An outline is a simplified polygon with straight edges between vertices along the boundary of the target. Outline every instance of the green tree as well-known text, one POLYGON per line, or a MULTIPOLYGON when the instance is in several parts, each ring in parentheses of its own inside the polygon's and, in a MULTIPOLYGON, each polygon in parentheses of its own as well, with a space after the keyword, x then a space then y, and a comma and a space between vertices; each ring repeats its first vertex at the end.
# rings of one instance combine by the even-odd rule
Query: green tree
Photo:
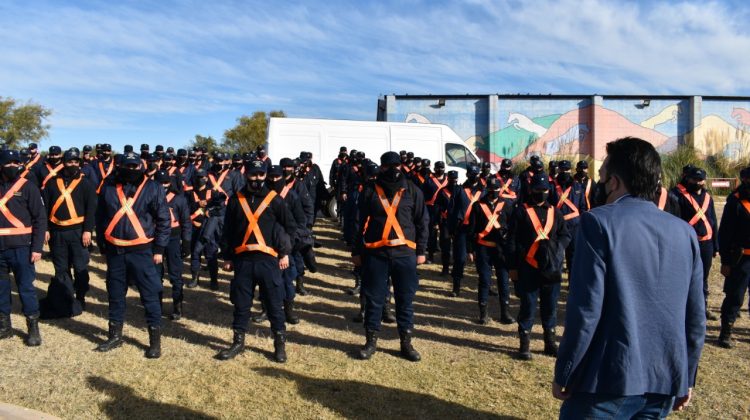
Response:
POLYGON ((244 115, 237 119, 237 125, 234 127, 224 132, 224 136, 223 145, 224 149, 242 153, 254 150, 257 146, 265 143, 267 137, 268 117, 286 117, 285 113, 281 110, 277 111, 272 111, 267 114, 263 111, 257 111, 250 116, 244 115))
POLYGON ((50 125, 45 123, 52 111, 46 108, 41 105, 30 102, 23 104, 19 104, 15 99, 8 97, 4 98, 0 96, 0 140, 4 141, 9 148, 17 148, 22 144, 39 141, 43 138, 47 137, 50 125))
POLYGON ((188 147, 188 148, 197 147, 205 147, 209 154, 216 150, 220 150, 218 142, 211 136, 204 136, 197 134, 188 147))

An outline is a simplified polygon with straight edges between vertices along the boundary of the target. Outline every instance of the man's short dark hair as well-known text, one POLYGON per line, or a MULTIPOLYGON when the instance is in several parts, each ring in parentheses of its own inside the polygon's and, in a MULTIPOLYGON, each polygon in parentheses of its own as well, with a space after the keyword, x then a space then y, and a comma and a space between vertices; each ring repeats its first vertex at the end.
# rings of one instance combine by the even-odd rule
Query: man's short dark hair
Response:
POLYGON ((640 138, 626 137, 614 141, 607 144, 606 149, 608 156, 606 171, 608 176, 617 175, 624 183, 626 188, 631 195, 648 200, 653 200, 655 192, 658 187, 661 171, 661 161, 660 156, 652 144, 640 138))

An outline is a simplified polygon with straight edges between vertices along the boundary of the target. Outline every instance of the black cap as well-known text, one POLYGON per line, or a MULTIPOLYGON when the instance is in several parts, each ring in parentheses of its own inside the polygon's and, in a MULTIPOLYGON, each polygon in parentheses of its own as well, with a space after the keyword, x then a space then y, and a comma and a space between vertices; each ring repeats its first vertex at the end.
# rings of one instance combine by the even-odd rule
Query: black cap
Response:
POLYGON ((434 165, 434 168, 445 168, 445 163, 442 161, 436 161, 434 165))
POLYGON ((132 152, 128 152, 128 153, 123 154, 120 161, 120 165, 125 166, 129 164, 135 164, 139 165, 141 164, 141 160, 140 156, 132 152))
POLYGON ((83 152, 91 152, 92 150, 92 146, 88 145, 84 145, 83 148, 83 152))
POLYGON ((295 165, 293 160, 289 158, 282 158, 280 161, 279 165, 283 168, 284 167, 294 167, 295 165))
POLYGON ((283 175, 283 171, 280 165, 274 165, 269 168, 267 173, 269 177, 281 176, 283 175))
POLYGON ((481 168, 484 169, 491 169, 491 163, 487 161, 483 162, 482 161, 481 168))
POLYGON ((478 175, 480 172, 480 168, 475 164, 469 164, 467 167, 466 171, 467 175, 471 174, 478 175))
POLYGON ((4 150, 0 151, 0 165, 4 165, 11 162, 21 162, 21 157, 19 152, 15 150, 9 149, 4 150))
POLYGON ((541 161, 541 159, 539 155, 532 155, 530 158, 529 162, 532 164, 537 161, 541 161))
POLYGON ((688 164, 684 166, 683 166, 682 170, 685 174, 689 173, 695 168, 697 168, 692 164, 688 164))
POLYGON ((150 150, 150 146, 147 144, 141 144, 140 149, 142 151, 148 151, 150 150))
POLYGON ((203 153, 207 153, 207 148, 205 146, 201 146, 197 148, 197 151, 199 151, 203 153))
POLYGON ((188 156, 190 157, 194 157, 196 156, 196 152, 195 148, 194 148, 189 151, 188 152, 188 156))
POLYGON ((58 146, 50 146, 49 149, 49 154, 54 155, 62 154, 62 151, 60 147, 58 146))
POLYGON ((563 160, 558 163, 558 169, 563 171, 570 170, 572 169, 572 165, 570 161, 568 160, 563 160))
POLYGON ((576 168, 579 169, 588 169, 589 166, 587 161, 586 160, 582 160, 578 162, 577 161, 576 168))
POLYGON ((253 154, 249 152, 244 152, 246 153, 242 153, 242 160, 244 161, 248 161, 253 159, 253 154))
POLYGON ((30 150, 39 148, 37 147, 39 146, 35 143, 29 143, 28 148, 30 150))
POLYGON ((347 147, 345 146, 341 146, 339 152, 342 153, 342 152, 345 153, 347 152, 347 147))
POLYGON ((154 153, 152 153, 148 155, 147 160, 149 162, 154 162, 160 160, 161 158, 158 154, 154 153))
POLYGON ((537 173, 531 178, 530 187, 533 191, 535 189, 539 190, 544 189, 548 190, 552 187, 549 182, 549 178, 547 174, 543 172, 539 172, 541 173, 537 173))
POLYGON ((452 170, 447 172, 448 179, 450 179, 454 180, 458 179, 458 173, 456 170, 452 170))
POLYGON ((503 159, 501 163, 501 169, 509 170, 510 169, 513 167, 513 163, 511 159, 506 159, 503 159))
POLYGON ((705 180, 706 178, 706 171, 700 168, 694 168, 688 173, 688 178, 699 180, 705 180))
POLYGON ((414 157, 414 153, 412 152, 407 152, 406 157, 407 155, 407 159, 413 159, 414 157))
POLYGON ((101 151, 111 152, 112 150, 112 148, 110 144, 106 143, 102 144, 101 145, 101 151))
POLYGON ((164 147, 161 145, 156 145, 155 150, 155 152, 162 152, 164 151, 164 147))
POLYGON ((265 173, 266 171, 266 166, 264 162, 259 160, 255 160, 245 164, 246 173, 249 174, 256 174, 265 173))
POLYGON ((379 166, 374 162, 370 161, 369 160, 365 166, 365 174, 367 177, 371 177, 376 176, 379 170, 379 166))
POLYGON ((134 152, 134 150, 133 146, 128 144, 129 145, 125 145, 123 150, 124 152, 125 153, 134 152))
POLYGON ((305 161, 309 160, 312 158, 312 154, 311 152, 303 151, 304 152, 300 152, 300 157, 299 155, 300 160, 305 161))
POLYGON ((390 151, 383 154, 380 159, 381 165, 399 165, 401 164, 401 160, 399 155, 396 152, 390 151))
POLYGON ((557 168, 559 166, 558 162, 554 160, 550 160, 548 164, 548 167, 551 168, 557 168))
POLYGON ((177 156, 187 156, 188 154, 187 150, 185 149, 178 149, 177 152, 177 156))
POLYGON ((173 147, 172 148, 171 146, 166 149, 166 153, 169 153, 174 154, 175 151, 173 147))
POLYGON ((540 160, 535 160, 531 162, 531 167, 536 171, 543 171, 544 169, 544 165, 542 161, 540 160))
POLYGON ((401 150, 399 153, 400 156, 405 156, 407 155, 407 151, 405 150, 401 150))
POLYGON ((175 158, 174 154, 170 153, 166 153, 163 158, 164 161, 174 161, 175 159, 175 158))
POLYGON ((502 186, 501 180, 495 177, 490 177, 487 181, 486 188, 490 190, 499 190, 503 187, 502 186))
POLYGON ((163 170, 158 170, 154 175, 154 180, 159 183, 161 184, 165 183, 170 182, 170 176, 167 171, 163 170))
POLYGON ((256 151, 261 151, 261 150, 265 151, 265 145, 261 144, 260 144, 256 147, 256 151))
POLYGON ((432 164, 431 163, 430 159, 422 159, 422 161, 421 162, 423 167, 428 167, 432 164))
POLYGON ((80 155, 77 150, 75 150, 71 148, 64 153, 63 158, 63 162, 66 162, 76 160, 80 161, 80 155))
MULTIPOLYGON (((25 157, 27 157, 29 153, 28 149, 27 148, 24 148, 20 149, 20 156, 25 157)), ((3 143, 4 149, 7 149, 7 146, 4 144, 3 143)))

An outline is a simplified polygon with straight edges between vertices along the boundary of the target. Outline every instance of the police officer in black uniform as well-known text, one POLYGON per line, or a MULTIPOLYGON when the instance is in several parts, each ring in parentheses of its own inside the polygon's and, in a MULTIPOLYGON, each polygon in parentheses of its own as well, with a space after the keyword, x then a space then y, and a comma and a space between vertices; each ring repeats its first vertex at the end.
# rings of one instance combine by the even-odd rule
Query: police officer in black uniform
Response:
POLYGON ((28 332, 25 342, 27 346, 40 346, 41 340, 38 324, 39 308, 36 291, 33 284, 35 277, 35 263, 41 259, 46 226, 46 213, 39 189, 25 178, 19 176, 23 168, 20 163, 19 151, 6 149, 0 152, 0 265, 2 269, 0 273, 0 339, 9 337, 13 335, 11 324, 11 295, 10 272, 13 273, 27 324, 28 332))
POLYGON ((727 198, 718 233, 721 262, 721 273, 725 277, 724 288, 725 297, 721 307, 721 327, 718 342, 719 346, 726 348, 733 348, 732 335, 732 330, 742 305, 750 277, 750 167, 743 169, 740 173, 741 184, 727 198))
POLYGON ((69 273, 72 265, 76 298, 85 309, 85 296, 89 288, 89 253, 95 222, 97 202, 95 187, 88 178, 84 177, 80 169, 81 157, 75 150, 67 150, 63 156, 64 167, 55 178, 47 183, 47 187, 42 192, 42 197, 47 206, 49 231, 47 237, 52 261, 56 276, 60 276, 64 273, 69 273))
POLYGON ((452 197, 451 211, 449 211, 448 228, 452 235, 453 247, 453 266, 451 275, 453 279, 453 289, 451 295, 456 298, 460 295, 461 283, 463 279, 465 266, 467 255, 466 251, 467 231, 467 227, 470 221, 470 216, 473 209, 473 204, 479 200, 483 192, 483 188, 479 178, 480 171, 478 166, 471 164, 466 171, 467 179, 463 184, 461 189, 456 192, 452 197))
POLYGON ((376 352, 377 338, 382 316, 382 309, 386 299, 389 276, 392 280, 396 304, 397 323, 401 342, 401 356, 411 361, 419 361, 421 357, 411 344, 413 330, 413 298, 418 287, 416 266, 425 262, 429 217, 426 211, 422 192, 406 179, 400 169, 400 156, 394 152, 386 152, 381 157, 380 173, 373 187, 365 189, 360 197, 358 226, 355 230, 354 247, 352 253, 353 261, 356 266, 362 265, 362 291, 365 296, 365 320, 366 342, 358 355, 363 359, 368 359, 376 352))
POLYGON ((265 185, 266 167, 262 161, 256 160, 247 165, 245 173, 247 179, 245 187, 231 197, 227 206, 224 226, 233 226, 224 230, 221 243, 225 271, 235 271, 230 284, 230 298, 234 306, 234 318, 232 326, 234 333, 232 345, 218 354, 217 358, 224 360, 232 359, 244 350, 245 334, 250 316, 254 288, 258 285, 269 318, 274 339, 274 359, 281 364, 287 360, 285 348, 286 335, 285 318, 282 305, 285 295, 282 273, 289 265, 289 255, 292 249, 290 238, 294 234, 295 224, 289 220, 289 211, 280 196, 265 185))
POLYGON ((123 155, 116 176, 107 181, 100 192, 96 215, 97 240, 100 251, 106 256, 107 264, 106 282, 109 301, 109 326, 108 339, 97 347, 97 351, 106 352, 122 345, 122 331, 126 306, 127 280, 134 281, 139 291, 142 304, 145 310, 149 336, 149 347, 145 354, 147 358, 159 358, 161 354, 161 307, 158 294, 162 291, 162 283, 155 267, 163 262, 164 251, 168 244, 170 233, 170 216, 163 187, 156 182, 145 177, 142 161, 137 154, 130 152, 123 155))

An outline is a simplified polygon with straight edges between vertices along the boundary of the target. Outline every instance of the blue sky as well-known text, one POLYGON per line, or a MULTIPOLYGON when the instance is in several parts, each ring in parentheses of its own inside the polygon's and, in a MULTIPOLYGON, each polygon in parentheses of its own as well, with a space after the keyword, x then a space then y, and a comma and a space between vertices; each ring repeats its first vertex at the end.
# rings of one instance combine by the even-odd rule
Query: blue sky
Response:
POLYGON ((238 117, 259 110, 283 109, 289 116, 374 120, 379 94, 487 94, 492 93, 750 95, 750 37, 747 26, 750 6, 743 2, 631 2, 583 0, 526 1, 476 0, 460 2, 416 1, 381 1, 229 2, 183 1, 177 2, 5 1, 0 6, 0 95, 38 102, 52 109, 50 137, 41 142, 43 148, 110 142, 117 149, 128 143, 137 146, 143 143, 184 146, 197 134, 222 137, 224 130, 234 126, 238 117))

